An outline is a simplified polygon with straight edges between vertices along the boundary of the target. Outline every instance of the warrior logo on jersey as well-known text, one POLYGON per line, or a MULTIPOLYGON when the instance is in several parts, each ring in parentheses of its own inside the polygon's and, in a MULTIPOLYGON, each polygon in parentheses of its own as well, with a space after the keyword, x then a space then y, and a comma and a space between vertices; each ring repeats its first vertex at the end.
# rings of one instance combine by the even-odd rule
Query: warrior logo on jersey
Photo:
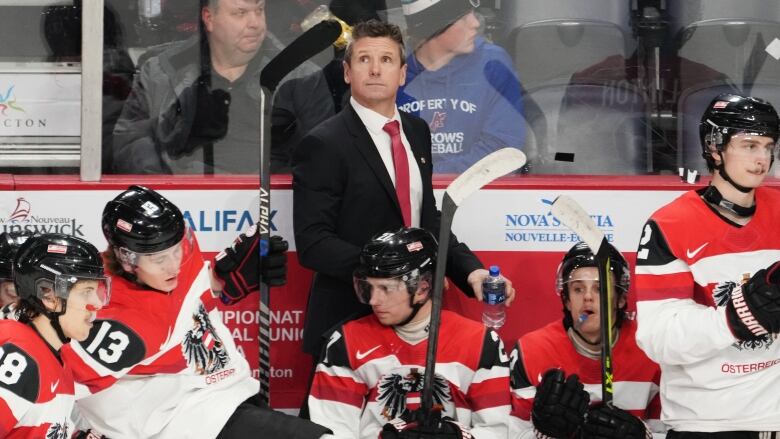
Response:
POLYGON ((196 372, 201 375, 211 374, 224 368, 230 360, 229 354, 227 352, 221 339, 216 333, 207 313, 203 305, 200 304, 197 312, 193 314, 193 325, 192 329, 188 330, 182 343, 182 349, 189 365, 195 368, 196 372))
POLYGON ((58 423, 53 423, 49 428, 46 433, 45 439, 68 439, 68 431, 67 424, 63 423, 64 424, 58 423))
MULTIPOLYGON (((424 371, 421 371, 417 368, 411 368, 408 373, 404 375, 395 373, 386 375, 381 378, 378 387, 378 393, 377 402, 384 405, 381 408, 381 414, 387 421, 398 417, 406 411, 407 407, 407 400, 415 396, 419 401, 420 393, 424 386, 424 371)), ((443 406, 448 402, 451 402, 450 388, 445 378, 437 374, 434 374, 433 396, 435 404, 443 406)))
MULTIPOLYGON (((737 283, 732 281, 723 281, 725 282, 720 282, 713 288, 712 295, 713 301, 717 307, 722 307, 727 305, 730 300, 733 291, 737 285, 737 283)), ((753 340, 747 340, 736 342, 732 346, 738 350, 757 350, 763 348, 768 350, 775 340, 771 334, 766 334, 760 338, 753 340)))

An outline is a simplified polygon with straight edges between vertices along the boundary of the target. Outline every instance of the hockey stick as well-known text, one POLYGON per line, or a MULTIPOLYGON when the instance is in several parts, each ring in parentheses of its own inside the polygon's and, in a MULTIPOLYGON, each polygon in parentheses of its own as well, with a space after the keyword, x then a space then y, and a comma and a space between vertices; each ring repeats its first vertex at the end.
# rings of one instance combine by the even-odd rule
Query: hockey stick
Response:
POLYGON ((425 370, 422 394, 422 407, 423 413, 430 413, 433 406, 433 386, 439 330, 441 318, 442 296, 442 291, 452 224, 455 212, 465 198, 477 191, 486 184, 525 165, 526 159, 525 154, 518 149, 508 147, 496 151, 486 156, 466 170, 447 187, 443 198, 440 221, 440 226, 438 242, 438 253, 433 283, 432 306, 429 329, 425 370))
MULTIPOLYGON (((300 36, 284 49, 265 66, 260 74, 261 96, 260 165, 259 210, 259 243, 260 259, 262 265, 262 257, 267 256, 269 250, 270 228, 270 163, 271 141, 271 118, 273 99, 278 84, 289 73, 305 61, 328 47, 337 40, 341 33, 341 27, 336 21, 322 21, 300 36)), ((270 403, 270 301, 269 286, 260 279, 259 330, 258 338, 259 348, 259 380, 260 384, 259 395, 262 402, 266 404, 270 403)), ((263 267, 258 267, 258 275, 263 267)))
POLYGON ((613 340, 611 329, 613 325, 611 307, 613 291, 610 273, 609 245, 606 237, 583 208, 569 196, 561 195, 552 203, 551 213, 562 223, 577 234, 588 246, 596 257, 599 275, 600 297, 600 323, 602 370, 602 401, 606 404, 611 404, 613 396, 613 369, 611 348, 613 340))

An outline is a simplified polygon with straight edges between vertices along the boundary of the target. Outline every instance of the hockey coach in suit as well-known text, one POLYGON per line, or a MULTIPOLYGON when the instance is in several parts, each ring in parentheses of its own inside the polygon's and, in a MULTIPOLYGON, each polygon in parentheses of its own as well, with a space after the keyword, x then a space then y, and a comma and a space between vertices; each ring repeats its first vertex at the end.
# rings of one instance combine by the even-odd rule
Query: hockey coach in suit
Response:
MULTIPOLYGON (((397 26, 372 20, 355 25, 353 29, 353 41, 347 49, 344 60, 344 80, 349 84, 352 97, 349 104, 340 113, 321 123, 302 139, 293 154, 294 232, 300 264, 316 272, 310 293, 304 328, 304 351, 318 358, 327 331, 346 318, 370 313, 370 307, 358 302, 352 284, 353 271, 358 266, 360 249, 376 233, 405 226, 421 227, 438 236, 440 215, 433 195, 430 130, 423 120, 397 110, 395 103, 397 89, 404 83, 406 71, 404 48, 401 32, 397 26)), ((488 273, 468 247, 452 237, 447 260, 447 275, 468 296, 481 298, 481 283, 488 273)), ((509 303, 515 295, 510 282, 507 293, 509 303)))

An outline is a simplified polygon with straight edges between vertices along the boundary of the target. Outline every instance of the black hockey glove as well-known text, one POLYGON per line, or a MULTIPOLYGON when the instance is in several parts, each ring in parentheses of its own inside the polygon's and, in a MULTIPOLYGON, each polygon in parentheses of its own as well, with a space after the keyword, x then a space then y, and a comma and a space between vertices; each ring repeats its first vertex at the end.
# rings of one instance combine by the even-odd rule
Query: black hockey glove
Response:
POLYGON ((228 304, 236 303, 248 295, 259 290, 258 279, 269 286, 280 286, 286 284, 288 242, 280 236, 270 236, 268 255, 260 260, 258 225, 253 225, 250 229, 238 236, 231 246, 219 253, 214 259, 214 272, 224 285, 220 296, 223 303, 228 304), (260 268, 260 272, 258 276, 258 268, 260 268))
POLYGON ((538 438, 548 438, 569 439, 575 437, 583 423, 590 398, 576 374, 572 374, 567 379, 562 369, 549 369, 544 374, 535 394, 531 417, 538 438))
POLYGON ((107 437, 96 433, 91 430, 81 431, 83 430, 77 430, 71 437, 71 439, 108 439, 107 437))
POLYGON ((601 403, 588 408, 586 420, 582 428, 581 439, 652 439, 652 434, 644 423, 637 417, 619 408, 601 403))
POLYGON ((727 320, 732 331, 736 337, 742 340, 751 340, 760 338, 769 333, 773 334, 780 333, 780 262, 776 262, 768 268, 759 270, 744 285, 738 285, 733 289, 726 308, 727 320))
POLYGON ((428 415, 423 415, 420 409, 410 413, 408 412, 400 417, 384 425, 380 435, 380 439, 472 439, 473 437, 467 427, 448 417, 440 417, 440 412, 435 411, 428 415))

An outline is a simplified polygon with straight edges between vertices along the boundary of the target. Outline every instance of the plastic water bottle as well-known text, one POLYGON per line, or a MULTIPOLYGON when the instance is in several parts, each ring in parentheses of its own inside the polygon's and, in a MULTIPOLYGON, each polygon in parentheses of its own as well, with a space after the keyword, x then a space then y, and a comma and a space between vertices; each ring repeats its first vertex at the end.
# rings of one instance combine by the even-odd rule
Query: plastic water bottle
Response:
POLYGON ((499 267, 494 265, 489 268, 489 275, 483 282, 483 309, 482 320, 485 325, 493 329, 497 329, 504 325, 506 318, 505 308, 506 290, 506 280, 501 276, 499 267))

